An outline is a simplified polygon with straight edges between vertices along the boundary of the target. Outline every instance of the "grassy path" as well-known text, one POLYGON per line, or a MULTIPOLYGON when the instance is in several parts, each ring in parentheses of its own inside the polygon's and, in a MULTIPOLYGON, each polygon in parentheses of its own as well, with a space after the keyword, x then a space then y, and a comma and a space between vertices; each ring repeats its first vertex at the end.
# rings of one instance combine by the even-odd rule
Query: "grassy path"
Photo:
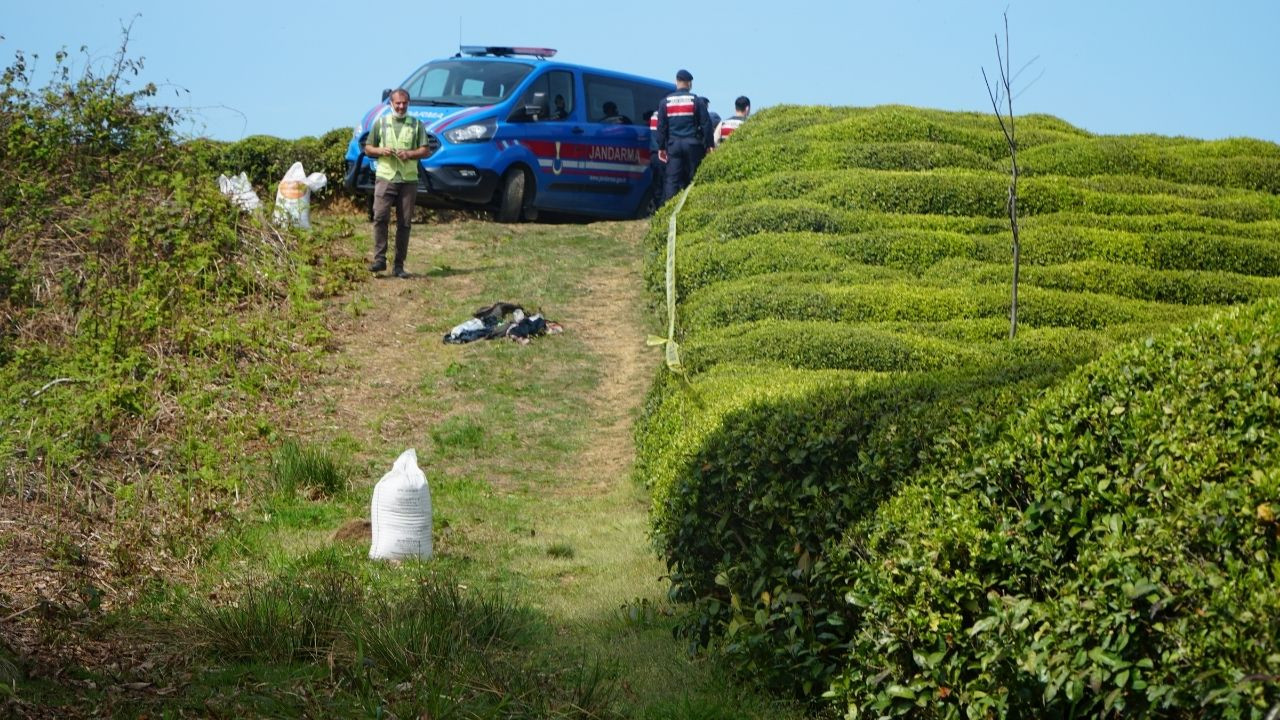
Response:
MULTIPOLYGON (((644 345, 647 322, 640 271, 643 222, 586 225, 502 225, 473 221, 415 225, 408 264, 412 280, 374 279, 334 307, 342 314, 336 352, 320 383, 303 393, 286 433, 349 453, 357 467, 352 494, 341 509, 354 542, 368 542, 359 529, 372 485, 404 448, 414 447, 432 485, 436 525, 436 563, 470 582, 507 591, 541 613, 550 627, 544 649, 549 665, 597 661, 614 673, 617 709, 632 717, 673 718, 787 717, 793 714, 738 687, 705 661, 687 658, 682 641, 671 638, 672 612, 666 602, 662 567, 648 546, 646 493, 631 480, 632 426, 660 356, 644 345), (440 336, 478 307, 498 301, 517 302, 563 324, 566 332, 522 346, 506 340, 444 346, 440 336)), ((323 519, 279 523, 271 543, 289 555, 330 544, 341 513, 321 513, 323 519)), ((367 246, 368 237, 357 237, 354 253, 367 246)))

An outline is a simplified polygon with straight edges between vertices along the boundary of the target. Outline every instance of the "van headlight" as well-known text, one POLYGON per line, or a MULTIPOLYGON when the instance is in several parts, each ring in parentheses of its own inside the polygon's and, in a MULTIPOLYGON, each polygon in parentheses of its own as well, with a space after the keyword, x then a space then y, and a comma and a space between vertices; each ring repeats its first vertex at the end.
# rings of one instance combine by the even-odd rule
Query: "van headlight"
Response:
POLYGON ((448 130, 444 134, 446 139, 453 143, 467 143, 487 141, 495 135, 497 127, 496 119, 489 119, 481 122, 466 125, 448 130))

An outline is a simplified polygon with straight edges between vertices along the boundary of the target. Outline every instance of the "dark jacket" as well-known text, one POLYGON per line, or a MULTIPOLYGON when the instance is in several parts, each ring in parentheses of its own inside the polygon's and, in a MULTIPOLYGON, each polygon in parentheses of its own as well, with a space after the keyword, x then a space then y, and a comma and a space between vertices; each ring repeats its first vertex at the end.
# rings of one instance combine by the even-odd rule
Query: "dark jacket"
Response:
POLYGON ((663 98, 658 107, 657 141, 658 149, 665 151, 672 140, 694 140, 706 146, 712 138, 713 128, 711 124, 706 101, 689 90, 677 90, 663 98))

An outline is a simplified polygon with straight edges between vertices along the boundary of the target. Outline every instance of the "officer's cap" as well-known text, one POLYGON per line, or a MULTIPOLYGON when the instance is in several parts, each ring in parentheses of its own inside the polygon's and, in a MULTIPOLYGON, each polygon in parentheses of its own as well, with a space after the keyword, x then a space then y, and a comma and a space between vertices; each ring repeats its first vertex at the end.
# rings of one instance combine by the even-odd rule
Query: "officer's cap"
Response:
POLYGON ((692 74, 688 71, 684 69, 680 69, 676 74, 676 80, 683 82, 692 82, 693 78, 692 74))

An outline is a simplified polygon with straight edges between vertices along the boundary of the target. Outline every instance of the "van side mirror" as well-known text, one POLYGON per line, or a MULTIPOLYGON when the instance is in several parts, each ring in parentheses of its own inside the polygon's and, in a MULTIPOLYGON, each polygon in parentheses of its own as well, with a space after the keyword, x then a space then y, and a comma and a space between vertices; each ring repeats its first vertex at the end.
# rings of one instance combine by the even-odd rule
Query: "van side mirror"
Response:
POLYGON ((547 92, 535 91, 529 99, 529 101, 521 108, 524 118, 535 121, 544 118, 547 114, 547 92))
POLYGON ((385 103, 388 99, 392 91, 393 90, 389 88, 387 88, 382 91, 381 96, 381 101, 385 103))

